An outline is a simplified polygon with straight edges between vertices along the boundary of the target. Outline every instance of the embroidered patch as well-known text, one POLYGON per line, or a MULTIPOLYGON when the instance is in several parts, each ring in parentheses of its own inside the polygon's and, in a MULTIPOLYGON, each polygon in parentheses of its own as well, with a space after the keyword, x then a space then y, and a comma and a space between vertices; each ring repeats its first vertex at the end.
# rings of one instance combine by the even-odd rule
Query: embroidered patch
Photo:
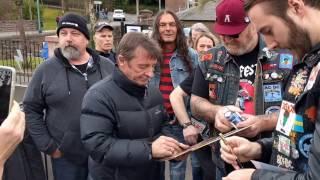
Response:
POLYGON ((286 69, 292 69, 293 63, 293 55, 291 54, 280 54, 280 57, 279 68, 286 69))
POLYGON ((265 114, 270 114, 275 112, 279 112, 280 110, 280 106, 272 106, 268 107, 265 111, 265 114))
POLYGON ((278 151, 287 156, 288 158, 290 154, 290 139, 284 136, 280 135, 278 136, 279 140, 278 147, 278 151))
POLYGON ((304 69, 300 69, 295 75, 293 75, 290 85, 289 89, 288 90, 289 93, 295 96, 298 96, 303 92, 305 84, 306 84, 308 76, 308 71, 306 67, 304 69))
POLYGON ((271 70, 276 68, 277 66, 277 64, 263 64, 262 67, 263 71, 271 70))
POLYGON ((277 156, 277 164, 282 167, 284 167, 291 170, 293 169, 292 163, 293 165, 292 160, 289 159, 279 154, 277 156))
POLYGON ((303 122, 303 118, 302 116, 297 114, 295 117, 293 128, 292 130, 296 132, 304 133, 303 122))
POLYGON ((210 83, 209 86, 209 97, 214 100, 218 99, 217 98, 217 84, 213 83, 210 83))
POLYGON ((222 72, 224 71, 224 67, 221 65, 215 63, 210 65, 213 70, 216 70, 222 72))
POLYGON ((312 70, 308 79, 307 85, 306 86, 304 90, 305 91, 306 91, 310 90, 313 86, 315 82, 317 77, 318 77, 318 73, 320 69, 320 62, 315 66, 314 66, 312 70))
POLYGON ((314 106, 309 107, 308 109, 306 109, 305 113, 309 119, 310 121, 314 123, 316 119, 317 113, 317 108, 314 106))
POLYGON ((299 150, 304 157, 307 158, 309 157, 309 153, 313 137, 313 134, 307 134, 303 136, 299 139, 299 150))
POLYGON ((278 118, 276 129, 277 131, 282 133, 286 135, 286 136, 290 136, 289 135, 292 130, 293 125, 296 114, 294 108, 294 104, 287 101, 283 100, 281 106, 281 107, 278 118))
POLYGON ((263 85, 264 99, 265 102, 277 102, 282 100, 281 86, 280 83, 276 83, 278 84, 269 84, 263 85))
POLYGON ((210 61, 212 59, 213 55, 212 53, 206 53, 200 56, 202 57, 201 58, 200 57, 201 61, 210 61))
POLYGON ((220 50, 221 51, 218 51, 216 60, 217 60, 218 63, 220 63, 220 60, 223 54, 224 53, 220 50))

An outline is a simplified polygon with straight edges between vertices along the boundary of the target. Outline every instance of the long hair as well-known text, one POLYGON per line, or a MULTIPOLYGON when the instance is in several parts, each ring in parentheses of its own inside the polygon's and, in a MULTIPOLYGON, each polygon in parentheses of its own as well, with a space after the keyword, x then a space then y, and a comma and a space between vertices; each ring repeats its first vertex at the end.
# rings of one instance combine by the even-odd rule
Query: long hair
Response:
POLYGON ((162 16, 162 15, 166 14, 170 14, 174 19, 176 24, 177 32, 175 43, 176 45, 178 56, 180 56, 182 59, 184 63, 188 68, 189 72, 193 71, 192 70, 192 63, 188 53, 189 52, 188 47, 186 40, 186 38, 183 31, 183 27, 180 21, 174 12, 173 12, 169 10, 163 10, 158 13, 156 17, 153 25, 153 29, 152 38, 158 42, 161 47, 164 43, 161 38, 160 36, 159 27, 159 23, 162 16))

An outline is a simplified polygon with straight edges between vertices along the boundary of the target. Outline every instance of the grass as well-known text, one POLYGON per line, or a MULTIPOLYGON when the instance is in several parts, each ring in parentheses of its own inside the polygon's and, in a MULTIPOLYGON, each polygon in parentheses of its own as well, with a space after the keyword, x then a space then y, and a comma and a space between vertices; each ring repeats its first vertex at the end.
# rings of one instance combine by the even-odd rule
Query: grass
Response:
POLYGON ((56 17, 60 15, 61 14, 61 10, 60 9, 44 7, 43 10, 43 29, 46 30, 54 30, 56 27, 56 17))
POLYGON ((12 67, 18 69, 16 70, 23 69, 34 69, 40 64, 41 64, 42 61, 43 63, 43 59, 39 57, 29 57, 28 56, 27 61, 22 62, 18 64, 15 60, 1 60, 0 58, 0 65, 12 67))

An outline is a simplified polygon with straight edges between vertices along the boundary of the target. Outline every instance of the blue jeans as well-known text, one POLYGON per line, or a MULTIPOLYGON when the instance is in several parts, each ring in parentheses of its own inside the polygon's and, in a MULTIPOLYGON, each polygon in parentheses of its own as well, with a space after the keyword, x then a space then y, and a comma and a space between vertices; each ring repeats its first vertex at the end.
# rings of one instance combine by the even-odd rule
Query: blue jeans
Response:
POLYGON ((203 180, 202 170, 200 164, 199 160, 198 159, 195 154, 196 153, 192 153, 190 154, 191 160, 192 172, 193 180, 203 180))
POLYGON ((53 175, 55 180, 87 180, 88 176, 88 170, 87 165, 82 165, 82 166, 74 164, 65 159, 66 158, 60 157, 62 158, 51 158, 52 162, 53 175))
MULTIPOLYGON (((172 161, 169 163, 170 175, 170 180, 185 180, 186 164, 186 160, 182 160, 184 161, 172 161)), ((172 125, 165 127, 167 132, 173 137, 180 142, 185 143, 183 135, 183 129, 180 125, 176 124, 175 124, 173 125, 172 125)), ((192 152, 191 157, 191 162, 192 168, 193 180, 201 180, 202 178, 201 170, 199 162, 192 152)))

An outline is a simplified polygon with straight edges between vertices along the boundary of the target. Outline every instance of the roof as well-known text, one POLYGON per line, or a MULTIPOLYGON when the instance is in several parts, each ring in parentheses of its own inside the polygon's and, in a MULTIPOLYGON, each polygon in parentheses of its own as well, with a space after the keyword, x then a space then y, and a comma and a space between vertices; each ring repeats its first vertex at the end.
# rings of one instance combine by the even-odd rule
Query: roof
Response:
POLYGON ((208 1, 203 7, 197 6, 193 7, 183 11, 177 13, 177 17, 178 16, 180 20, 187 21, 189 20, 190 21, 198 20, 203 21, 215 21, 216 19, 216 13, 215 15, 216 9, 216 5, 217 5, 219 1, 218 2, 212 1, 208 1))

